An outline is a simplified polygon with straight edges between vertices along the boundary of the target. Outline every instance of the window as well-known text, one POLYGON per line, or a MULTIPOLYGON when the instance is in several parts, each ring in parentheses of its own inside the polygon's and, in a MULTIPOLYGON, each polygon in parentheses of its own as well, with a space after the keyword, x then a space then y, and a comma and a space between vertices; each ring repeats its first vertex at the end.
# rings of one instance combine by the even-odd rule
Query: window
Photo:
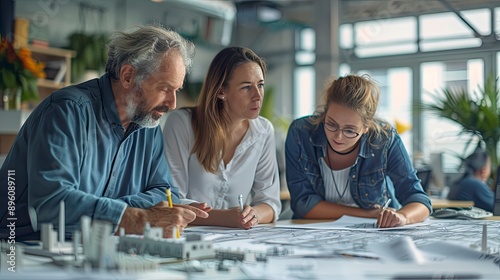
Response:
POLYGON ((359 57, 379 56, 409 53, 414 53, 417 51, 417 47, 416 43, 417 39, 416 26, 417 22, 415 17, 406 17, 402 18, 383 19, 372 21, 362 22, 354 24, 355 50, 355 54, 359 57), (401 30, 405 30, 405 32, 401 32, 401 30))
MULTIPOLYGON (((445 88, 466 88, 470 94, 477 90, 479 86, 483 87, 484 81, 483 59, 470 59, 468 60, 442 62, 431 62, 421 64, 422 89, 422 93, 421 97, 423 102, 431 104, 433 102, 432 95, 439 94, 445 88)), ((429 113, 423 112, 423 140, 422 147, 418 147, 420 151, 424 152, 424 158, 429 159, 431 153, 443 153, 443 167, 445 172, 454 172, 460 163, 460 159, 456 156, 462 156, 472 151, 464 151, 466 142, 471 138, 465 135, 460 135, 461 126, 451 121, 434 116, 429 113)))
MULTIPOLYGON (((481 46, 482 42, 480 38, 474 38, 474 31, 453 12, 426 15, 419 16, 420 30, 420 39, 421 37, 420 47, 422 51, 434 51, 448 49, 474 47, 481 46)), ((491 32, 490 22, 491 16, 489 9, 468 10, 460 13, 481 35, 489 35, 491 32)))
POLYGON ((294 100, 293 119, 314 113, 315 105, 315 70, 313 66, 303 66, 295 68, 293 82, 294 80, 294 100))
POLYGON ((315 52, 316 46, 314 29, 310 28, 304 28, 298 31, 296 45, 295 62, 298 66, 294 69, 293 76, 293 88, 294 92, 293 97, 293 119, 300 117, 313 114, 315 109, 316 98, 315 79, 315 68, 312 66, 315 61, 315 52))
POLYGON ((353 49, 357 57, 366 57, 381 56, 410 53, 414 53, 418 50, 416 45, 417 37, 416 30, 417 23, 415 17, 404 17, 402 18, 392 18, 375 20, 356 23, 354 25, 350 24, 344 24, 340 26, 339 35, 339 45, 342 50, 349 50, 353 49), (400 32, 403 28, 406 32, 400 32))
MULTIPOLYGON (((380 90, 380 98, 377 111, 377 115, 387 121, 396 128, 396 122, 397 122, 411 127, 412 119, 412 72, 411 68, 405 67, 399 68, 377 69, 359 71, 359 74, 368 74, 371 78, 377 82, 380 90)), ((400 135, 407 150, 410 155, 412 150, 412 131, 411 130, 400 133, 400 135)))

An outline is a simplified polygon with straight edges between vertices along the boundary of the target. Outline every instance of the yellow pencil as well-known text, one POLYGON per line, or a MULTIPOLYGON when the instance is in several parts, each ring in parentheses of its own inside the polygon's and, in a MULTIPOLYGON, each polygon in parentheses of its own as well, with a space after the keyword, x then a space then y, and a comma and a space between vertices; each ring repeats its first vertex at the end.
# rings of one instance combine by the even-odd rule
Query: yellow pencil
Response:
MULTIPOLYGON (((169 207, 172 208, 173 208, 173 204, 171 194, 171 189, 169 188, 167 188, 166 191, 167 198, 169 207)), ((180 238, 180 232, 178 228, 179 227, 175 227, 175 238, 180 238)))
POLYGON ((171 194, 171 189, 169 188, 167 188, 166 191, 167 198, 169 207, 172 208, 173 208, 173 204, 171 194))

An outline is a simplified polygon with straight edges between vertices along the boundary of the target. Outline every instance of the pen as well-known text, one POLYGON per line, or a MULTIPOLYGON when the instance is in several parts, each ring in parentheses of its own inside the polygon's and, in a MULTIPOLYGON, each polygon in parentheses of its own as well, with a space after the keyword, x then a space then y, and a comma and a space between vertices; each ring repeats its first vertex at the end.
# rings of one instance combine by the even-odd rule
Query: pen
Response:
POLYGON ((241 193, 238 197, 239 207, 240 205, 240 210, 242 213, 244 208, 243 201, 243 197, 241 193))
POLYGON ((391 202, 392 200, 393 199, 389 198, 384 205, 382 209, 384 211, 385 211, 391 202))
MULTIPOLYGON (((173 204, 172 200, 171 189, 169 188, 166 189, 166 194, 168 202, 168 206, 171 208, 173 208, 173 204)), ((178 227, 174 226, 175 236, 173 235, 174 238, 180 238, 180 230, 179 232, 178 227)))
MULTIPOLYGON (((385 203, 383 206, 382 211, 382 212, 386 210, 392 200, 390 197, 385 203)), ((380 224, 379 226, 376 222, 375 225, 375 227, 379 228, 380 226, 380 224)))

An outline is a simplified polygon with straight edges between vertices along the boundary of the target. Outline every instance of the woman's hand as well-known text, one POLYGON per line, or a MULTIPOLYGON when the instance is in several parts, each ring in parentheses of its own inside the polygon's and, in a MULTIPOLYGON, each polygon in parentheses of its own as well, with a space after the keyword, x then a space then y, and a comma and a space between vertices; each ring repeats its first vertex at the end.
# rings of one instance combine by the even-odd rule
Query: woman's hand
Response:
POLYGON ((239 228, 249 229, 258 224, 258 216, 256 210, 250 206, 246 205, 241 212, 239 207, 235 207, 225 210, 224 214, 227 226, 239 228))
MULTIPOLYGON (((376 218, 378 219, 380 215, 383 211, 382 205, 376 204, 375 203, 374 208, 366 210, 368 211, 368 217, 371 218, 376 218)), ((396 211, 396 209, 392 208, 386 208, 386 211, 396 211)))
POLYGON ((257 212, 255 209, 250 206, 246 205, 244 208, 243 212, 240 212, 241 223, 241 227, 246 228, 244 229, 249 229, 258 224, 259 222, 257 212))
POLYGON ((377 218, 377 226, 380 228, 388 228, 402 226, 408 223, 408 219, 402 214, 395 211, 395 209, 391 208, 387 208, 386 210, 382 210, 379 214, 377 218))
POLYGON ((203 211, 208 212, 212 210, 213 208, 206 203, 199 203, 196 202, 188 204, 199 209, 203 211))

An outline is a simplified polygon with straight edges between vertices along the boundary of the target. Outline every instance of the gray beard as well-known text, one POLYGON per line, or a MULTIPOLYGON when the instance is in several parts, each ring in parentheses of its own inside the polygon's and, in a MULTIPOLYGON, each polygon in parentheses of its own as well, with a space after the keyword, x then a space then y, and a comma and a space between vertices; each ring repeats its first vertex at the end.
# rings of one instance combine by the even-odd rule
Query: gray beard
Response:
POLYGON ((126 106, 126 113, 129 119, 133 122, 137 124, 142 127, 151 128, 158 126, 160 122, 160 118, 155 119, 152 112, 147 112, 144 105, 145 104, 144 99, 144 94, 141 88, 137 87, 134 91, 134 95, 129 101, 126 106))

